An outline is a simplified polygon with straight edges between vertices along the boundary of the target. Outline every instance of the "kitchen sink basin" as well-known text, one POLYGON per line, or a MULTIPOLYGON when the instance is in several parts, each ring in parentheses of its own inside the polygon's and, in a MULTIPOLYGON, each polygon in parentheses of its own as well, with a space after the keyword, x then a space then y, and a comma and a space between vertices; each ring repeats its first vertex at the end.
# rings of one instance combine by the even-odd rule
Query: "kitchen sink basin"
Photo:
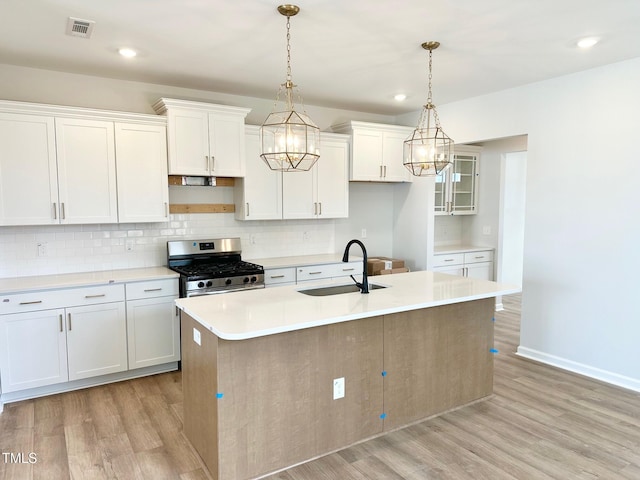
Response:
MULTIPOLYGON (((327 296, 348 293, 360 292, 360 288, 353 284, 349 284, 345 285, 336 285, 326 286, 315 288, 311 288, 298 291, 306 295, 315 296, 327 296)), ((387 288, 386 286, 375 284, 369 284, 369 289, 370 293, 372 290, 379 289, 387 288)))

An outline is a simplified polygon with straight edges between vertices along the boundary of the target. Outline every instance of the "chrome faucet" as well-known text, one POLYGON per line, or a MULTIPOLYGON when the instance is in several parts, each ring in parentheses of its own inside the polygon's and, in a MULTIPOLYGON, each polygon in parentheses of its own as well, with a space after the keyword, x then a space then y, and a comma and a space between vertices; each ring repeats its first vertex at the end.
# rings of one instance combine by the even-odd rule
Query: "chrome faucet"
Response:
POLYGON ((365 247, 363 243, 357 239, 353 239, 348 242, 345 248, 342 260, 344 262, 349 262, 349 250, 352 244, 356 243, 361 247, 363 254, 363 264, 362 283, 357 282, 355 278, 351 275, 352 280, 354 281, 357 287, 361 289, 362 294, 369 294, 369 289, 367 273, 367 252, 365 247))

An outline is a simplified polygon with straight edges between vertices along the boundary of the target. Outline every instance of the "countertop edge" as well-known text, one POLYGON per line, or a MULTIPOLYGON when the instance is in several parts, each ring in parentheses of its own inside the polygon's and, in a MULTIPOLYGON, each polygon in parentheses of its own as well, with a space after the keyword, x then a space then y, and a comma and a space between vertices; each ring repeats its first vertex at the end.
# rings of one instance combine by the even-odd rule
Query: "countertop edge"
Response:
POLYGON ((163 266, 157 267, 146 267, 127 269, 121 269, 48 275, 23 277, 0 278, 0 295, 6 295, 58 289, 84 287, 158 280, 170 278, 178 278, 179 274, 163 266))

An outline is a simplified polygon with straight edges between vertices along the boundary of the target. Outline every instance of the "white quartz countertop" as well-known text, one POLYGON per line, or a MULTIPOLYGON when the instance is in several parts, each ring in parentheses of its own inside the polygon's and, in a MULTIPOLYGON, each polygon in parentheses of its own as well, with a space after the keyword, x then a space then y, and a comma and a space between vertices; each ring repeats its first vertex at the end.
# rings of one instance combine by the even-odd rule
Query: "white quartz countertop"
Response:
POLYGON ((0 294, 4 294, 42 290, 76 287, 102 285, 116 283, 124 283, 180 277, 177 273, 165 267, 150 267, 146 268, 124 269, 113 270, 36 276, 5 278, 0 278, 0 294))
MULTIPOLYGON (((267 269, 295 267, 313 265, 329 264, 342 262, 342 253, 333 253, 331 254, 321 254, 294 256, 252 259, 243 257, 243 260, 260 265, 267 269)), ((360 252, 357 245, 349 255, 349 261, 355 261, 362 260, 361 256, 351 254, 360 252)))
POLYGON ((481 251, 494 250, 493 247, 480 246, 468 245, 445 245, 434 247, 434 254, 442 254, 461 253, 465 253, 481 251))
MULTIPOLYGON (((427 271, 369 277, 369 283, 384 285, 389 288, 372 290, 368 295, 357 292, 326 296, 311 296, 298 292, 305 289, 316 288, 322 285, 307 286, 301 285, 285 286, 228 293, 228 294, 183 298, 176 301, 178 307, 220 338, 227 340, 242 340, 375 316, 493 297, 520 292, 521 287, 427 271)), ((349 284, 349 279, 336 279, 325 284, 349 284)))

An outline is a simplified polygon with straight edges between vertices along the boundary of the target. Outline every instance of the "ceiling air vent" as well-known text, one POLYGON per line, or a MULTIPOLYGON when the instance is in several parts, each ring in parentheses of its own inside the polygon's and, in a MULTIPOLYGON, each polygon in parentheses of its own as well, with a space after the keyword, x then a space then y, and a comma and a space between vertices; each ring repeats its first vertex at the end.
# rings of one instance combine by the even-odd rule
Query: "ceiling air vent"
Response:
POLYGON ((90 38, 94 27, 95 21, 79 19, 73 17, 69 17, 66 32, 67 35, 79 37, 84 38, 90 38))

